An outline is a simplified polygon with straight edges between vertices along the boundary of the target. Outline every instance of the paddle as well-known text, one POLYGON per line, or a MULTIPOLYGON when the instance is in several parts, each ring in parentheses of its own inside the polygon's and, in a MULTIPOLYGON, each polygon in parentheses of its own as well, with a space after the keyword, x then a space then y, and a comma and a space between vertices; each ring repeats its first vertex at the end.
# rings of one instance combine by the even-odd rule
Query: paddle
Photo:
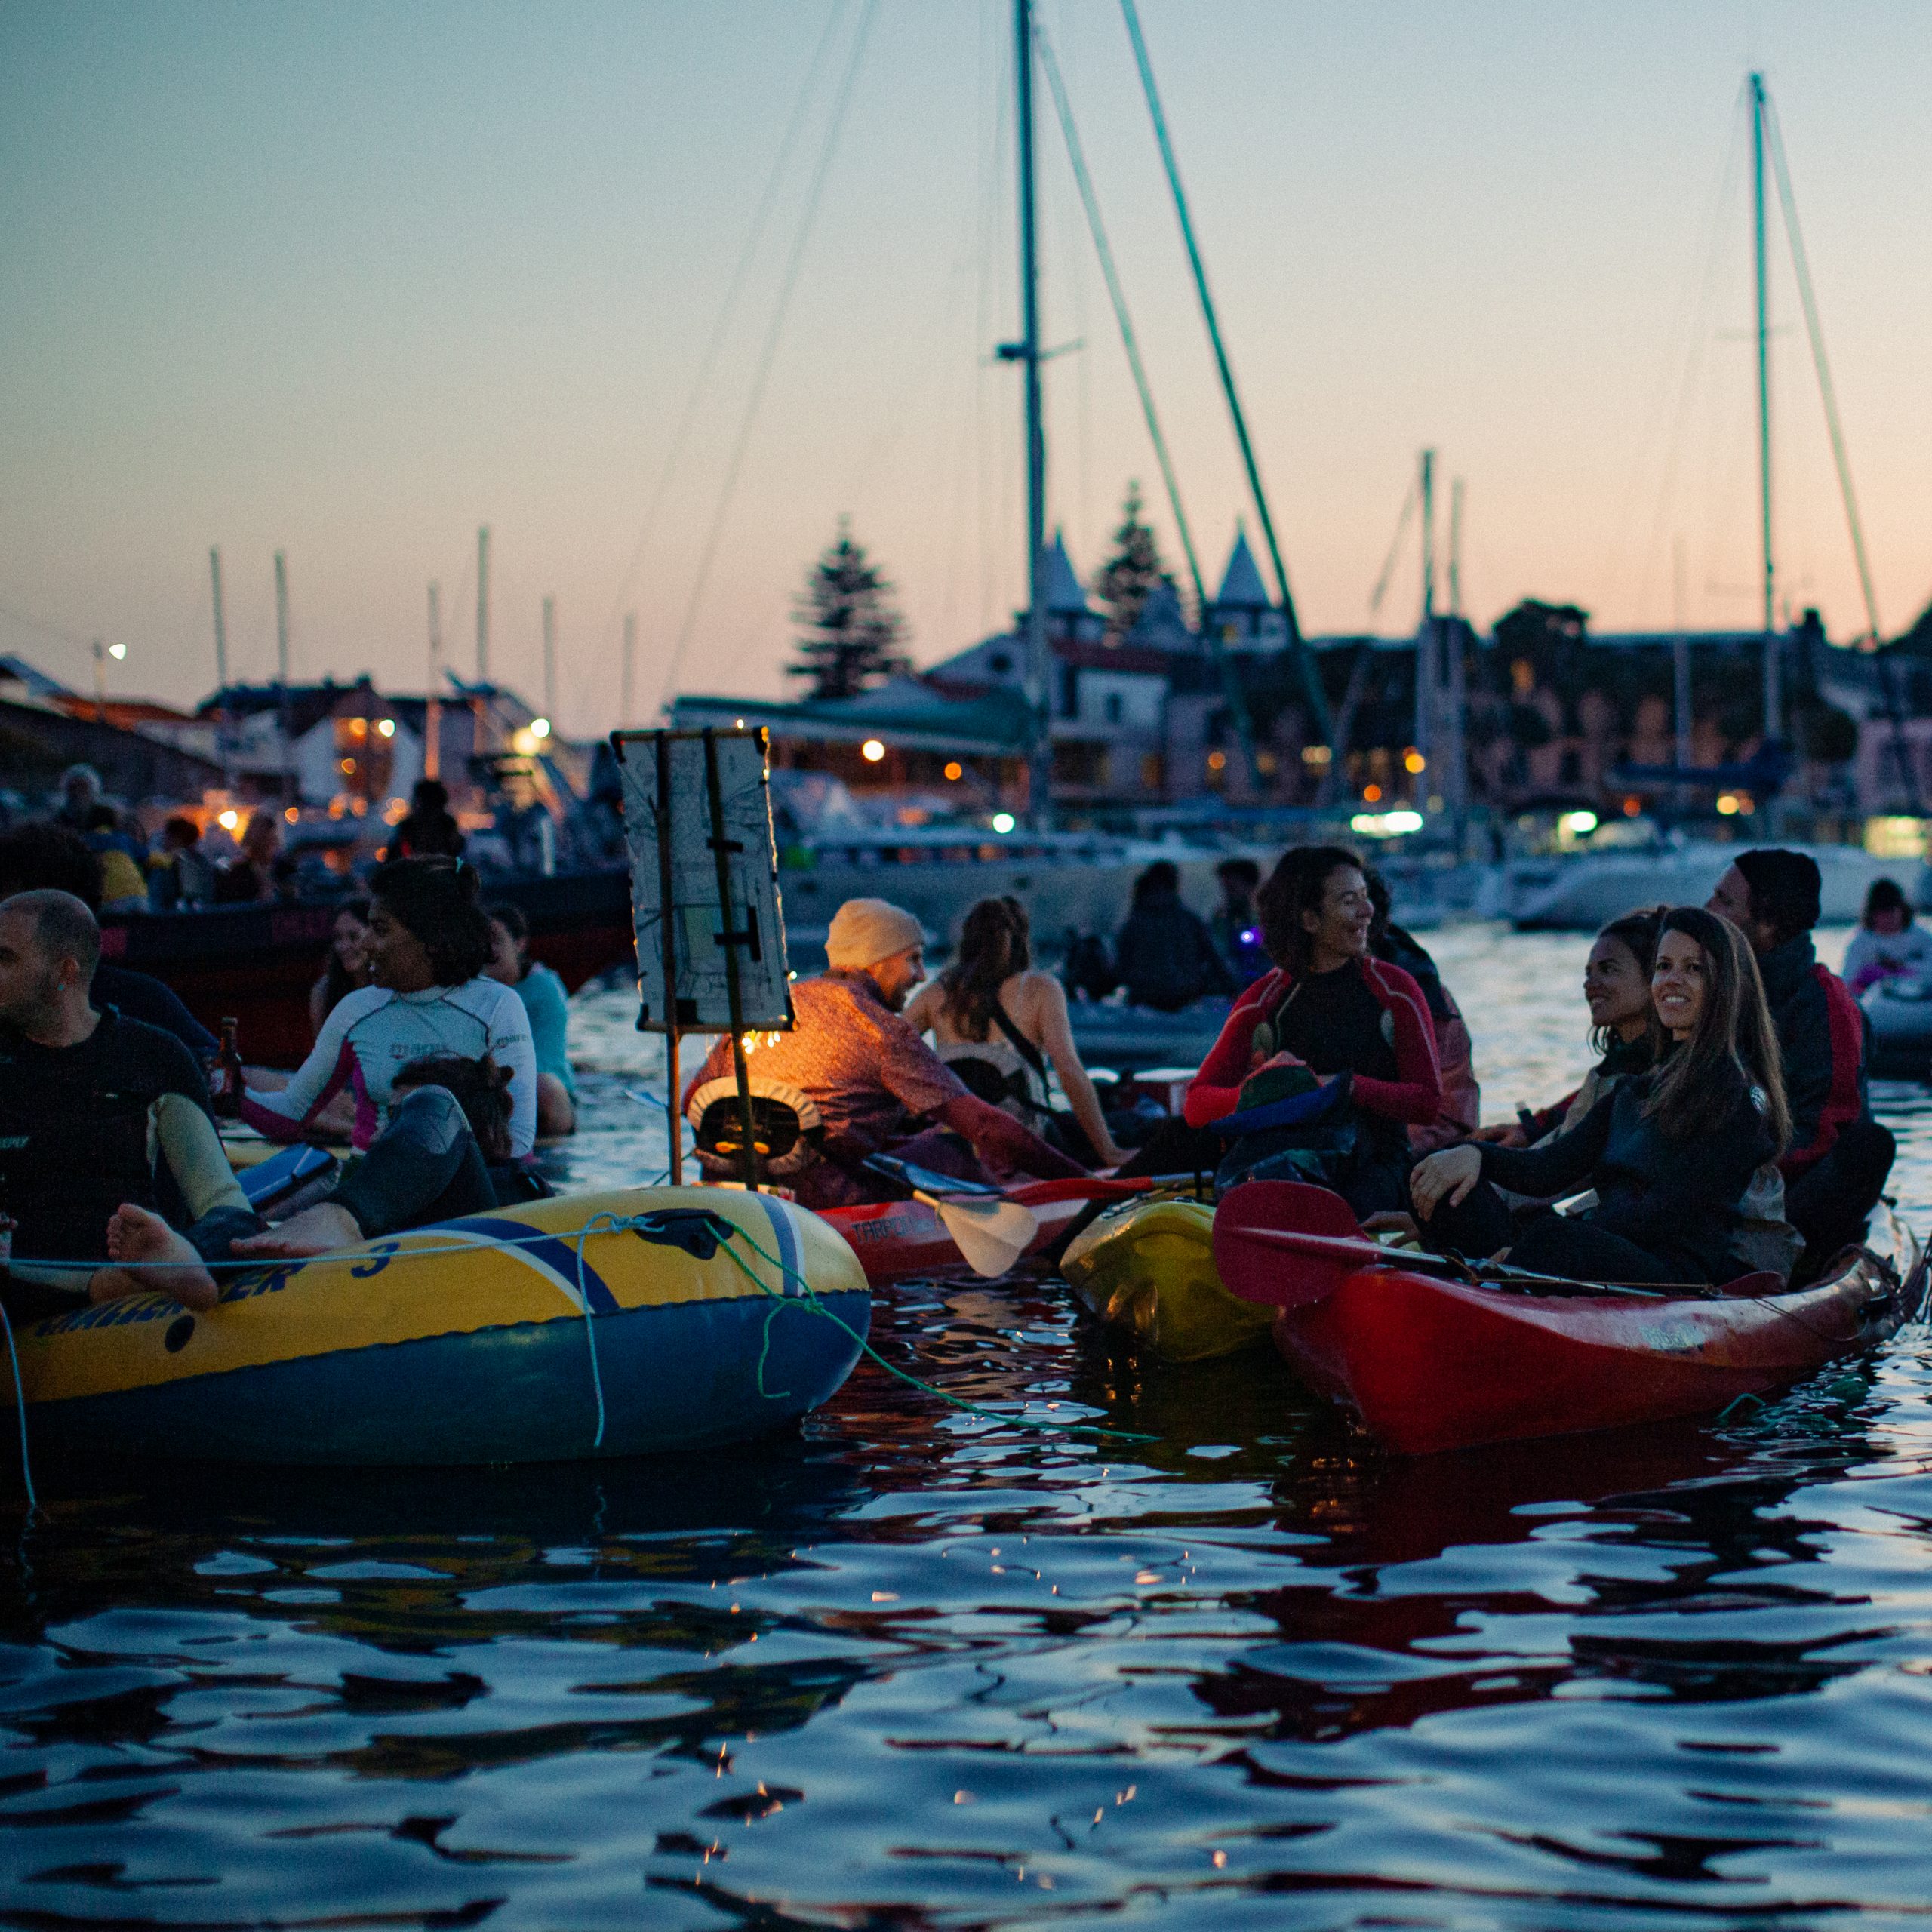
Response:
POLYGON ((1010 1272, 1039 1234, 1039 1221, 1031 1210, 1016 1201, 977 1195, 950 1196, 915 1190, 913 1199, 933 1209, 973 1272, 989 1279, 1010 1272))
POLYGON ((1217 1209, 1214 1229, 1214 1257, 1223 1284, 1239 1299, 1281 1308, 1309 1306, 1327 1299, 1357 1271, 1379 1267, 1469 1281, 1474 1272, 1491 1283, 1519 1284, 1529 1291, 1660 1299, 1684 1297, 1757 1298, 1785 1292, 1786 1284, 1768 1270, 1752 1274, 1714 1289, 1700 1284, 1667 1289, 1586 1282, 1497 1265, 1469 1263, 1419 1250, 1390 1251, 1367 1238, 1340 1195, 1303 1183, 1261 1180, 1231 1189, 1217 1209))

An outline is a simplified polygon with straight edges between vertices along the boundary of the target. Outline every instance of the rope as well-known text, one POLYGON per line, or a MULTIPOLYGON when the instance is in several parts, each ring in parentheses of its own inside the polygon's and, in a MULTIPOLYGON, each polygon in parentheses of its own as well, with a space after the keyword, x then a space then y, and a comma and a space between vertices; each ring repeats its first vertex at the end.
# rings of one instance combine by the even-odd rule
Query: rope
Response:
POLYGON ((578 1297, 583 1319, 597 1415, 597 1424, 592 1447, 601 1447, 606 1429, 606 1407, 595 1339, 593 1313, 589 1300, 585 1272, 584 1248, 588 1238, 601 1222, 608 1223, 613 1234, 623 1232, 627 1226, 635 1225, 636 1217, 620 1224, 620 1218, 606 1211, 594 1217, 578 1234, 575 1244, 578 1297))
POLYGON ((11 1321, 3 1305, 0 1303, 0 1327, 4 1327, 15 1392, 22 1463, 23 1479, 30 1514, 38 1512, 38 1505, 31 1473, 27 1436, 24 1394, 11 1321))

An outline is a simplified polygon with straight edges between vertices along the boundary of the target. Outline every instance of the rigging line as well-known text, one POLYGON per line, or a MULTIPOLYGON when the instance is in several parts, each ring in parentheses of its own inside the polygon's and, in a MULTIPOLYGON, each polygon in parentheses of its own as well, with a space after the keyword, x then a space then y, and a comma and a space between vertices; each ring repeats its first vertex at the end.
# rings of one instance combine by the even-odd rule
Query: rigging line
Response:
POLYGON ((1371 618, 1377 617, 1398 564, 1402 542, 1417 508, 1419 497, 1419 484, 1413 478, 1405 495, 1394 537, 1367 605, 1371 618))
POLYGON ((1119 1, 1149 111, 1225 397, 1232 417, 1254 506, 1274 568, 1290 648, 1300 671, 1309 713, 1320 743, 1332 743, 1332 726, 1326 694, 1299 624, 1281 552, 1225 345, 1222 338, 1164 112, 1134 0, 1119 1))
POLYGON ((1801 234, 1777 115, 1767 95, 1766 100, 1770 153, 1796 278, 1857 569, 1870 635, 1875 643, 1881 635, 1872 580, 1814 288, 1801 234))
POLYGON ((1210 620, 1210 602, 1173 465, 1140 355, 1139 346, 1079 138, 1059 64, 1042 23, 1035 17, 1033 35, 1056 108, 1091 234, 1161 472, 1195 595, 1196 617, 1220 677, 1223 696, 1251 783, 1257 778, 1251 724, 1238 675, 1210 620))
POLYGON ((856 82, 871 27, 878 9, 878 0, 867 0, 854 41, 851 57, 832 106, 831 118, 758 362, 680 631, 669 660, 660 694, 660 706, 672 688, 693 632, 770 374, 856 82))
POLYGON ((1042 25, 1036 18, 1034 30, 1035 43, 1054 100, 1092 240, 1189 569, 1199 609, 1204 613, 1209 601, 1168 448, 1159 420, 1126 300, 1077 131, 1069 97, 1054 51, 1042 25))
POLYGON ((1740 85, 1718 195, 1713 209, 1703 276, 1692 315, 1689 346, 1680 383, 1651 537, 1646 546, 1636 601, 1638 610, 1647 608, 1652 569, 1660 549, 1663 531, 1673 502, 1678 472, 1684 459, 1687 426, 1707 344, 1705 319, 1713 306, 1726 233, 1742 173, 1744 117, 1749 88, 1740 85))
POLYGON ((749 276, 828 55, 846 11, 846 0, 833 0, 762 193, 748 229, 687 401, 652 493, 630 558, 620 578, 605 629, 617 618, 649 545, 669 496, 670 486, 696 420, 741 294, 749 276))

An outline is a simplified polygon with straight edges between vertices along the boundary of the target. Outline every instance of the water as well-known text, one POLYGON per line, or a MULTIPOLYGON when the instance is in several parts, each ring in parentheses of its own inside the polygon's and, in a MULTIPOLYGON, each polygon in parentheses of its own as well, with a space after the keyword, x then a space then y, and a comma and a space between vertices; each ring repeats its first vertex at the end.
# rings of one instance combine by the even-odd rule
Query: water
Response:
MULTIPOLYGON (((1137 1361, 1043 1285, 915 1288, 881 1302, 874 1332, 888 1356, 957 1393, 1052 1421, 1078 1407, 1152 1441, 1081 1437, 961 1417, 869 1367, 798 1437, 696 1461, 423 1474, 159 1471, 91 1479, 42 1472, 51 1515, 23 1534, 10 1500, 0 1584, 0 1923, 24 1927, 346 1926, 877 1927, 1174 1925, 1655 1927, 1918 1923, 1932 1908, 1932 1367, 1921 1332, 1724 1429, 1678 1426, 1404 1463, 1361 1450, 1266 1354, 1181 1371, 1137 1361)), ((1555 1094, 1580 1069, 1581 941, 1462 931, 1431 939, 1472 1017, 1490 1113, 1555 1094)), ((596 995, 580 1011, 588 1125, 564 1164, 583 1181, 629 1177, 662 1164, 663 1122, 623 1096, 652 1063, 621 995, 596 995)), ((1903 1198, 1921 1227, 1932 1220, 1932 1103, 1888 1090, 1903 1198)))

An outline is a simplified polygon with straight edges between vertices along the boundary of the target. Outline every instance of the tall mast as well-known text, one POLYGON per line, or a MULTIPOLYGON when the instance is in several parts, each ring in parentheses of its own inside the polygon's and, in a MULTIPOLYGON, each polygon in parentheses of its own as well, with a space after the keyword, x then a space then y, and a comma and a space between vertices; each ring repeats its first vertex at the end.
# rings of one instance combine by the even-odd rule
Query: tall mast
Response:
POLYGON ((1754 72, 1749 77, 1752 123, 1754 235, 1763 584, 1763 657, 1764 736, 1767 743, 1783 737, 1778 645, 1775 631, 1775 583, 1773 540, 1770 406, 1768 355, 1769 328, 1766 200, 1765 137, 1766 99, 1762 75, 1754 72))
POLYGON ((214 630, 217 674, 215 724, 217 760, 223 769, 224 785, 229 783, 228 756, 229 745, 226 694, 229 685, 223 600, 219 548, 212 546, 209 552, 212 596, 214 630))
MULTIPOLYGON (((1434 450, 1420 451, 1418 485, 1421 517, 1421 613, 1417 638, 1414 674, 1414 746, 1426 760, 1432 757, 1435 749, 1438 645, 1435 617, 1434 450)), ((1415 790, 1418 799, 1426 795, 1426 783, 1419 774, 1415 790)))
POLYGON ((623 621, 619 725, 627 728, 632 722, 634 696, 634 678, 637 621, 635 612, 626 614, 623 621))
POLYGON ((294 802, 291 795, 294 789, 290 695, 290 647, 288 591, 285 552, 278 549, 273 554, 278 635, 278 714, 281 746, 281 792, 285 807, 294 802))
POLYGON ((442 651, 438 583, 432 581, 428 586, 429 635, 423 777, 426 779, 438 779, 440 772, 441 707, 439 695, 442 651))
POLYGON ((543 715, 553 722, 555 707, 555 636, 554 596, 546 596, 542 601, 542 620, 543 657, 543 715))
POLYGON ((1037 829, 1050 825, 1051 764, 1049 671, 1046 635, 1045 504, 1045 454, 1040 367, 1033 100, 1033 54, 1031 0, 1015 0, 1014 17, 1022 336, 1019 343, 1004 346, 1001 353, 1024 364, 1027 478, 1028 603, 1025 638, 1026 692, 1029 715, 1028 739, 1028 808, 1029 823, 1037 829))
POLYGON ((488 698, 484 688, 488 685, 489 608, 488 568, 490 531, 488 526, 480 526, 478 533, 476 645, 478 691, 472 700, 472 754, 481 755, 485 749, 488 698))

